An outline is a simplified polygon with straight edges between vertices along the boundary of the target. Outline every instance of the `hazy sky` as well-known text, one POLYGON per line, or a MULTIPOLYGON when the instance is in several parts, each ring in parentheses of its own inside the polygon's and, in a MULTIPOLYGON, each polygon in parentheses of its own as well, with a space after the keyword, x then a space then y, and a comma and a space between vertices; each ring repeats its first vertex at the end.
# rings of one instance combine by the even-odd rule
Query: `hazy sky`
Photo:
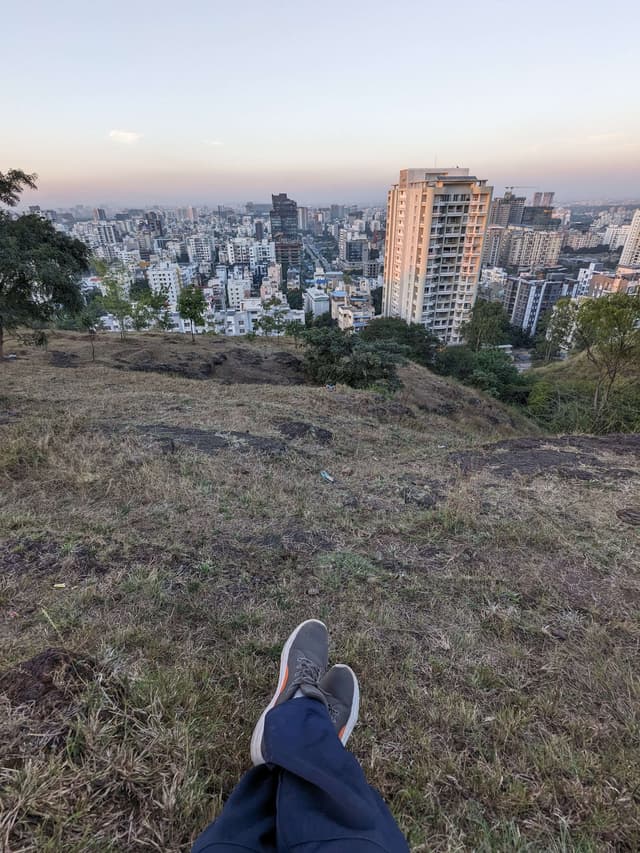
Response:
POLYGON ((72 0, 24 0, 3 4, 2 87, 0 91, 0 172, 12 167, 38 172, 40 191, 24 199, 44 206, 86 203, 212 203, 268 199, 271 192, 285 191, 302 203, 337 201, 381 201, 403 167, 462 164, 500 190, 508 183, 555 190, 561 199, 640 197, 640 67, 638 60, 639 0, 536 0, 459 0, 435 4, 424 0, 371 0, 364 2, 289 0, 181 0, 108 0, 102 3, 72 0))

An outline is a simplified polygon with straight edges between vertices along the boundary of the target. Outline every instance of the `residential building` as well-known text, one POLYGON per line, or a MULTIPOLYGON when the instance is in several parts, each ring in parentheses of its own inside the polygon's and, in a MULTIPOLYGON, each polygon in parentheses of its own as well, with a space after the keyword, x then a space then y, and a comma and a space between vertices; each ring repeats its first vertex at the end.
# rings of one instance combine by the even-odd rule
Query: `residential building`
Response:
POLYGON ((533 198, 532 205, 535 207, 553 207, 554 201, 555 192, 546 191, 544 192, 538 192, 534 193, 533 198))
POLYGON ((592 279, 595 274, 600 274, 604 268, 601 262, 591 262, 587 268, 582 268, 578 270, 576 296, 580 297, 589 295, 592 279))
POLYGON ((308 216, 309 212, 307 207, 298 207, 297 215, 298 219, 297 224, 299 231, 307 231, 309 227, 308 220, 308 216))
POLYGON ((198 264, 206 264, 211 265, 213 258, 213 250, 211 238, 203 235, 194 235, 187 238, 186 244, 188 256, 191 263, 198 264))
POLYGON ((561 221, 553 216, 554 211, 552 206, 525 206, 521 220, 522 225, 544 230, 557 229, 561 221))
POLYGON ((576 296, 577 284, 576 280, 569 278, 564 270, 550 271, 540 278, 530 274, 524 274, 518 277, 516 290, 510 317, 511 323, 525 330, 531 335, 535 335, 540 318, 555 305, 558 300, 563 297, 568 297, 572 298, 576 296))
POLYGON ((375 314, 374 310, 372 306, 366 306, 360 307, 352 304, 338 305, 337 314, 338 327, 343 331, 355 332, 360 331, 367 326, 370 321, 374 318, 375 314))
POLYGON ((482 256, 482 262, 483 266, 495 266, 499 264, 503 239, 506 231, 505 226, 497 225, 489 225, 486 231, 482 256))
POLYGON ((562 246, 562 235, 555 231, 547 231, 539 230, 528 227, 509 227, 505 232, 501 241, 499 261, 500 265, 519 268, 529 268, 534 269, 556 266, 562 246))
POLYGON ((150 265, 147 270, 147 277, 150 289, 155 294, 165 292, 167 297, 169 310, 175 311, 177 308, 177 301, 181 289, 186 283, 183 279, 181 267, 176 263, 171 263, 166 261, 150 265))
POLYGON ((496 197, 491 203, 489 222, 490 225, 499 225, 505 227, 509 225, 521 225, 523 213, 526 203, 526 197, 516 197, 511 191, 507 190, 503 197, 496 197))
POLYGON ((229 278, 226 283, 227 297, 227 306, 231 309, 240 310, 242 302, 251 296, 251 279, 247 278, 229 278))
POLYGON ((316 286, 311 286, 304 293, 304 310, 313 314, 314 319, 330 311, 330 299, 327 293, 316 286))
POLYGON ((602 240, 603 244, 607 245, 611 251, 615 251, 620 248, 623 247, 632 227, 628 224, 611 224, 606 229, 602 240))
POLYGON ((575 251, 590 249, 602 245, 602 239, 600 235, 589 231, 582 231, 575 229, 571 229, 564 232, 563 237, 563 246, 567 247, 575 251))
POLYGON ((460 327, 469 318, 478 285, 484 236, 488 221, 492 188, 487 186, 485 181, 470 175, 469 170, 459 168, 435 169, 408 169, 401 171, 399 181, 388 192, 387 233, 385 246, 383 314, 423 325, 441 338, 446 343, 460 343, 460 327))
POLYGON ((293 200, 288 198, 285 192, 272 196, 272 209, 270 213, 271 233, 275 246, 275 260, 286 268, 290 266, 300 267, 302 255, 302 242, 298 235, 298 220, 297 203, 293 200))
POLYGON ((640 209, 635 211, 630 227, 630 229, 625 241, 620 261, 620 266, 640 265, 640 209))

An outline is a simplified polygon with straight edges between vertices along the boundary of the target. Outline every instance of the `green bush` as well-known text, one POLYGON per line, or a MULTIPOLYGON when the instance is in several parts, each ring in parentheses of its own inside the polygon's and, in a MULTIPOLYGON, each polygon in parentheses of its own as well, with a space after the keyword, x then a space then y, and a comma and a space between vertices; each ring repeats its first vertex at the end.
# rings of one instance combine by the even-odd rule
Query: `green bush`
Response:
POLYGON ((303 333, 306 346, 305 363, 306 371, 311 380, 320 384, 329 384, 341 383, 358 388, 366 388, 380 383, 393 387, 399 386, 396 367, 404 358, 403 350, 391 342, 369 342, 362 339, 359 335, 346 333, 336 328, 312 328, 303 333))

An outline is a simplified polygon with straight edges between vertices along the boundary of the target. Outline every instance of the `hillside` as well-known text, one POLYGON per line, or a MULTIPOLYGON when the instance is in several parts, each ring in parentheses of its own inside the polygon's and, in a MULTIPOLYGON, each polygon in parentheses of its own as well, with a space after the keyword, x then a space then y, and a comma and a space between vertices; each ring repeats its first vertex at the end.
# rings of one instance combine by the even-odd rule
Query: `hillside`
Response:
POLYGON ((59 332, 46 352, 17 347, 15 360, 0 362, 0 702, 0 849, 27 851, 185 851, 249 765, 248 742, 254 723, 271 691, 282 641, 296 622, 314 615, 327 621, 333 637, 332 660, 350 663, 362 681, 361 719, 350 743, 371 782, 382 791, 415 850, 632 850, 640 847, 639 606, 640 598, 640 435, 550 437, 499 404, 412 364, 401 369, 404 387, 393 399, 340 386, 334 390, 304 385, 300 349, 277 339, 245 342, 146 335, 98 338, 95 364, 86 338, 59 332))

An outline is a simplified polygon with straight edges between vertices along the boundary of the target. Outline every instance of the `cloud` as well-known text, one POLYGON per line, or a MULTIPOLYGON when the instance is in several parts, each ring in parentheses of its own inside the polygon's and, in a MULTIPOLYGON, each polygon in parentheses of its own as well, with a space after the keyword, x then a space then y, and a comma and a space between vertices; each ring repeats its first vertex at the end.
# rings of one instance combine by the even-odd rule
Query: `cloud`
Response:
POLYGON ((109 134, 110 139, 117 143, 129 145, 136 143, 142 138, 142 134, 133 131, 119 130, 115 129, 110 131, 109 134))
POLYGON ((219 140, 205 140, 204 143, 205 144, 209 146, 221 146, 225 143, 219 140))

